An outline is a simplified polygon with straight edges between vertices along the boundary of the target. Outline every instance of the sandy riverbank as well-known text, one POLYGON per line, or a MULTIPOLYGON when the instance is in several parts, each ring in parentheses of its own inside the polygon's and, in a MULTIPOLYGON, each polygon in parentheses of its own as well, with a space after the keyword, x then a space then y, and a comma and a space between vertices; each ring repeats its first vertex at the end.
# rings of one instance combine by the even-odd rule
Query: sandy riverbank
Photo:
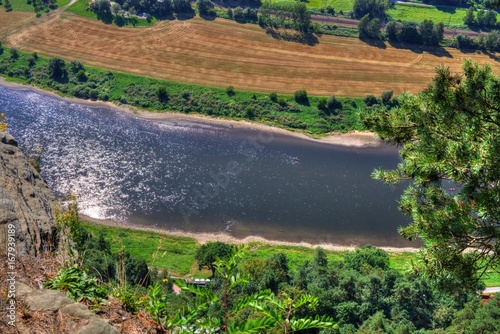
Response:
POLYGON ((374 133, 366 131, 354 131, 347 133, 335 133, 319 139, 312 138, 304 134, 291 131, 259 123, 241 120, 237 120, 221 119, 203 115, 195 115, 172 112, 159 112, 157 113, 143 110, 127 105, 119 105, 111 102, 86 100, 76 98, 62 97, 56 93, 39 88, 35 86, 6 81, 4 77, 0 77, 0 85, 3 86, 23 90, 30 90, 42 94, 58 98, 71 103, 81 104, 91 106, 112 108, 141 118, 159 121, 191 121, 235 127, 240 128, 255 129, 274 132, 318 142, 348 147, 378 147, 384 144, 374 133))
MULTIPOLYGON (((81 215, 81 219, 97 224, 112 227, 128 228, 130 229, 154 232, 159 234, 175 236, 187 237, 195 239, 201 244, 217 241, 234 244, 247 244, 255 242, 279 246, 297 246, 311 248, 321 247, 326 250, 339 251, 352 251, 359 245, 340 245, 324 243, 315 244, 304 242, 291 242, 271 240, 256 236, 249 236, 242 239, 237 238, 225 233, 198 233, 174 230, 174 231, 167 230, 120 223, 112 220, 102 220, 93 218, 85 215, 81 215)), ((390 253, 417 252, 419 248, 407 247, 378 247, 390 253)))

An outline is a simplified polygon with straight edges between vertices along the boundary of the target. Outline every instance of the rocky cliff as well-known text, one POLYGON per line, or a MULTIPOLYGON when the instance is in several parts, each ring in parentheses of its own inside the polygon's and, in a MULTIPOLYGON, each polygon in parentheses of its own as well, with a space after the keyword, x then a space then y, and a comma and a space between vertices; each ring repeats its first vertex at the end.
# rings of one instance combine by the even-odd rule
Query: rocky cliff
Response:
POLYGON ((15 242, 17 249, 17 256, 22 256, 30 254, 36 256, 57 246, 56 233, 56 224, 53 211, 56 200, 55 196, 35 169, 29 163, 18 145, 17 141, 9 134, 5 132, 0 132, 0 254, 4 254, 7 249, 7 241, 9 236, 15 236, 15 242))

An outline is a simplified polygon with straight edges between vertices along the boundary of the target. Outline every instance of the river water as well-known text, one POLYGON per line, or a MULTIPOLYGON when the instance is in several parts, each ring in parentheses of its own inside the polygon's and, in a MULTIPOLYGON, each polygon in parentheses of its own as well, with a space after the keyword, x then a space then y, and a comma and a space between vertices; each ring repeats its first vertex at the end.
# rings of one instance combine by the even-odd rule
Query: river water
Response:
POLYGON ((388 186, 371 179, 370 174, 375 167, 394 168, 399 160, 395 147, 366 148, 347 148, 259 130, 201 123, 180 118, 167 121, 146 120, 113 109, 80 105, 27 90, 17 90, 0 86, 0 112, 6 113, 10 131, 27 151, 43 147, 42 174, 49 186, 61 196, 72 192, 77 195, 81 212, 96 219, 111 219, 125 223, 164 229, 194 232, 224 232, 238 238, 255 235, 271 240, 349 245, 370 243, 379 246, 415 246, 398 236, 396 228, 409 222, 397 209, 397 201, 403 188, 388 186))

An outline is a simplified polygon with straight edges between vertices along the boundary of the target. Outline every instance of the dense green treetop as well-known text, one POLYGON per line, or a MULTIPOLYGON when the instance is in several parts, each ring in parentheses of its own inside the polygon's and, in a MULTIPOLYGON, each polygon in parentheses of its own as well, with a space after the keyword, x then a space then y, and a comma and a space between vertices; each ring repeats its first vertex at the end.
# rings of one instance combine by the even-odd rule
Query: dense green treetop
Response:
POLYGON ((200 247, 195 254, 195 258, 198 263, 200 271, 202 267, 206 267, 211 270, 214 275, 215 269, 214 264, 216 260, 221 259, 228 258, 232 253, 232 246, 221 242, 208 242, 200 247))
POLYGON ((424 244, 422 254, 426 273, 433 277, 441 279, 449 286, 451 281, 473 287, 485 269, 499 269, 500 232, 500 80, 488 65, 481 66, 467 59, 463 67, 463 74, 454 74, 445 66, 439 67, 431 85, 418 95, 404 93, 400 99, 400 107, 372 114, 365 121, 368 128, 378 133, 382 139, 399 145, 402 162, 393 171, 375 170, 374 177, 389 183, 412 180, 400 201, 400 209, 414 221, 408 226, 401 228, 400 232, 405 238, 412 239, 420 238, 424 244))

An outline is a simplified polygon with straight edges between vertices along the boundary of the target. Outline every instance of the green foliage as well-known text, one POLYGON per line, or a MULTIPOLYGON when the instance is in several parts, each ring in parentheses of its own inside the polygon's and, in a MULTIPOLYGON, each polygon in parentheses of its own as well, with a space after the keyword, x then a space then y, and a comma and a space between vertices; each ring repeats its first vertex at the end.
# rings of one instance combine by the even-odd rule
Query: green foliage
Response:
POLYGON ((82 69, 77 72, 76 77, 79 82, 83 82, 87 81, 88 77, 86 75, 85 71, 82 69))
POLYGON ((297 30, 305 33, 309 31, 311 27, 311 14, 306 5, 302 2, 281 2, 277 3, 265 2, 260 9, 259 23, 262 27, 271 28, 288 28, 297 30))
POLYGON ((166 302, 166 292, 158 282, 153 285, 149 286, 147 295, 148 299, 146 309, 152 316, 155 321, 162 326, 162 329, 165 329, 167 325, 168 314, 166 302))
POLYGON ((85 70, 84 66, 82 62, 78 60, 72 60, 70 63, 70 69, 72 73, 78 73, 79 71, 83 71, 85 70))
POLYGON ((309 305, 313 310, 318 301, 316 297, 304 294, 297 298, 292 298, 285 293, 278 298, 268 290, 259 291, 239 298, 231 302, 231 308, 229 297, 240 288, 246 284, 247 280, 240 275, 237 268, 242 255, 242 247, 235 250, 229 258, 216 261, 215 266, 217 274, 221 281, 220 296, 207 289, 201 289, 186 285, 181 282, 184 291, 193 293, 197 296, 195 306, 187 312, 189 313, 176 317, 184 320, 183 325, 190 325, 191 332, 200 331, 209 332, 221 329, 228 333, 255 333, 266 332, 274 328, 281 328, 284 333, 288 333, 315 328, 337 328, 330 316, 296 317, 296 311, 309 305), (249 308, 255 310, 258 314, 257 318, 252 318, 241 321, 232 321, 236 315, 249 308), (205 309, 218 305, 222 312, 218 317, 205 316, 205 309))
POLYGON ((168 102, 169 96, 166 87, 162 86, 160 87, 159 87, 157 92, 158 100, 161 102, 168 102))
POLYGON ((9 0, 4 0, 4 3, 5 11, 8 12, 12 11, 13 8, 12 5, 9 0))
POLYGON ((412 179, 411 183, 402 196, 400 206, 403 212, 411 217, 413 221, 409 226, 399 229, 402 236, 412 240, 418 238, 424 242, 422 257, 424 266, 423 271, 428 277, 439 280, 444 286, 452 287, 452 283, 474 289, 484 270, 498 268, 499 262, 500 232, 498 228, 500 213, 496 201, 500 195, 497 185, 500 176, 499 165, 500 137, 498 111, 500 81, 487 65, 482 67, 467 59, 463 66, 464 76, 452 74, 447 67, 441 66, 428 89, 416 95, 403 94, 400 107, 373 115, 366 119, 367 127, 376 132, 384 139, 399 144, 401 148, 400 153, 403 160, 394 171, 376 170, 372 176, 388 183, 397 183, 404 179, 412 179))
POLYGON ((227 86, 226 88, 226 92, 228 96, 232 96, 235 95, 235 91, 233 86, 227 86))
POLYGON ((49 60, 47 66, 49 75, 54 79, 61 79, 67 75, 67 72, 65 67, 66 65, 64 60, 58 57, 54 57, 49 60))
POLYGON ((362 17, 358 24, 358 28, 360 36, 360 38, 365 37, 372 39, 378 39, 380 38, 381 26, 380 20, 377 18, 371 18, 370 14, 366 14, 366 15, 362 17))
POLYGON ((196 3, 200 16, 215 16, 214 5, 210 0, 196 0, 196 3))
POLYGON ((303 104, 307 104, 309 103, 309 99, 307 95, 307 91, 304 89, 299 90, 295 91, 294 96, 295 101, 298 103, 303 104))
POLYGON ((105 290, 101 287, 97 285, 97 279, 89 277, 85 271, 83 271, 81 267, 73 266, 74 267, 65 268, 60 271, 57 276, 45 283, 45 288, 62 291, 70 298, 76 301, 87 300, 96 306, 108 303, 106 302, 107 295, 105 290))
POLYGON ((278 100, 278 94, 275 92, 271 92, 269 95, 269 99, 273 102, 277 102, 278 100))
POLYGON ((392 21, 387 24, 385 30, 386 30, 386 34, 389 40, 395 42, 402 42, 416 44, 422 44, 430 46, 438 46, 444 38, 444 24, 442 23, 434 24, 434 22, 430 20, 423 20, 423 22, 419 24, 414 22, 402 21, 392 21))
POLYGON ((364 100, 365 105, 370 106, 370 107, 378 104, 379 102, 377 98, 373 95, 369 94, 371 95, 367 95, 364 100))
POLYGON ((368 15, 373 18, 384 18, 386 14, 385 15, 385 11, 389 8, 389 4, 387 0, 355 0, 353 6, 353 11, 354 17, 359 19, 364 17, 368 15))
POLYGON ((208 242, 196 250, 195 258, 198 263, 199 269, 206 267, 211 270, 213 275, 215 274, 215 262, 219 259, 226 259, 231 255, 233 247, 231 245, 221 242, 208 242))
POLYGON ((387 253, 383 250, 370 245, 366 245, 365 247, 359 248, 352 252, 347 253, 345 257, 345 262, 346 268, 355 270, 360 271, 363 267, 368 266, 372 268, 379 268, 386 271, 389 267, 389 257, 387 253))
POLYGON ((13 59, 17 59, 19 56, 19 52, 17 48, 12 48, 9 50, 10 56, 13 59))

